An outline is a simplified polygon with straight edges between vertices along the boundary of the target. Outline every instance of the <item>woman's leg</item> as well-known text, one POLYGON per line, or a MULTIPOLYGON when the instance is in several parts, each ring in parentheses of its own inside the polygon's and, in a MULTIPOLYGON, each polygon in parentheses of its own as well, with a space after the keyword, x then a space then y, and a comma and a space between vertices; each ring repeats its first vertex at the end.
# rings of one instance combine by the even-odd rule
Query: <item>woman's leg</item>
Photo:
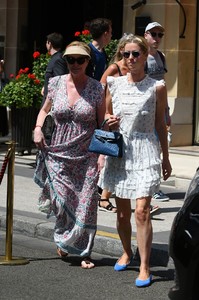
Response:
POLYGON ((123 249, 123 254, 118 261, 119 266, 120 265, 124 265, 129 263, 131 259, 132 255, 131 242, 132 233, 131 222, 131 203, 129 199, 125 199, 117 198, 116 196, 117 216, 117 229, 122 243, 123 249))
MULTIPOLYGON (((105 211, 109 212, 116 213, 117 210, 110 201, 109 198, 110 198, 112 193, 107 190, 106 188, 103 189, 99 186, 103 185, 103 180, 105 167, 104 166, 100 172, 98 183, 98 192, 100 195, 100 199, 98 203, 99 209, 105 211)), ((106 164, 106 158, 105 156, 104 165, 105 166, 106 164)))
POLYGON ((150 275, 150 259, 152 240, 152 225, 150 215, 150 207, 151 197, 147 197, 145 198, 141 198, 136 200, 135 219, 137 227, 137 241, 140 258, 141 263, 140 266, 140 272, 138 278, 141 280, 146 280, 150 275))
POLYGON ((99 201, 99 208, 103 210, 103 211, 107 211, 115 213, 117 212, 116 206, 115 208, 109 200, 110 196, 111 198, 111 192, 109 192, 105 189, 103 189, 101 195, 101 199, 99 201))

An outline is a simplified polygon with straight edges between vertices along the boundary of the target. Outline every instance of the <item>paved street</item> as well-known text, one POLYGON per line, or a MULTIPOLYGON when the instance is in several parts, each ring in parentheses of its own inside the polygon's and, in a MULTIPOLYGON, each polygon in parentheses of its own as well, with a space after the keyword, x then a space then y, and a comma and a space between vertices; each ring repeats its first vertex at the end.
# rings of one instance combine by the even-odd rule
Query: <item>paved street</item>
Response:
MULTIPOLYGON (((141 289, 136 288, 134 282, 138 273, 138 262, 134 261, 132 266, 130 266, 126 272, 115 272, 112 267, 116 261, 115 257, 100 255, 93 252, 93 256, 96 266, 93 270, 84 270, 79 267, 81 258, 73 256, 68 257, 66 261, 63 261, 57 256, 54 243, 44 240, 23 236, 25 235, 14 234, 13 245, 13 258, 23 257, 30 262, 25 265, 4 265, 0 264, 0 300, 53 300, 57 299, 62 300, 123 300, 152 300, 156 299, 160 300, 164 300, 168 299, 167 295, 170 288, 173 284, 174 270, 164 267, 152 267, 151 272, 153 276, 153 282, 151 286, 147 288, 141 289)), ((4 249, 5 245, 5 232, 0 231, 0 250, 4 249)))
MULTIPOLYGON (((34 170, 35 155, 20 157, 16 155, 15 160, 14 189, 13 247, 13 257, 25 257, 30 263, 23 265, 16 266, 0 265, 0 299, 5 300, 42 299, 95 299, 111 299, 160 300, 166 300, 169 289, 174 283, 174 267, 172 259, 168 256, 168 245, 171 226, 176 215, 182 206, 186 191, 198 165, 199 155, 198 147, 191 149, 172 149, 171 158, 173 169, 173 174, 167 182, 162 182, 161 189, 170 196, 170 202, 152 202, 160 206, 159 213, 152 216, 152 223, 154 231, 151 260, 151 272, 153 276, 153 283, 148 289, 137 289, 134 284, 138 271, 139 264, 136 256, 133 264, 127 272, 118 273, 113 271, 113 265, 122 252, 121 244, 116 229, 116 214, 98 211, 98 230, 95 239, 93 257, 97 267, 93 270, 82 270, 79 266, 81 258, 70 256, 65 263, 57 257, 53 240, 54 224, 54 217, 46 219, 45 215, 39 212, 37 206, 39 187, 34 183, 32 178, 34 170)), ((0 255, 5 255, 5 244, 7 184, 7 171, 0 187, 0 255)), ((133 213, 135 202, 132 201, 132 248, 136 254, 136 230, 133 213)), ((0 155, 0 167, 2 164, 4 156, 3 151, 0 155)))
MULTIPOLYGON (((38 211, 37 201, 40 189, 33 181, 33 177, 34 169, 30 163, 24 164, 20 164, 18 158, 15 166, 14 189, 14 231, 20 232, 26 235, 53 240, 54 224, 54 216, 46 220, 46 215, 38 211)), ((169 186, 162 185, 162 189, 170 196, 171 200, 167 202, 159 203, 155 202, 161 207, 158 213, 152 216, 153 232, 154 230, 153 241, 153 247, 152 251, 151 262, 160 265, 166 266, 169 262, 168 251, 168 242, 171 225, 176 214, 179 210, 183 203, 184 191, 177 189, 173 186, 171 181, 169 186)), ((122 251, 121 243, 118 236, 116 228, 116 214, 98 211, 98 229, 94 245, 94 251, 101 254, 108 255, 120 256, 122 251)), ((0 190, 0 214, 1 226, 5 228, 6 222, 6 216, 7 174, 5 174, 0 190)), ((134 214, 132 213, 132 248, 136 253, 136 228, 134 214)), ((134 211, 135 203, 136 202, 132 201, 132 211, 134 211)), ((114 197, 110 200, 114 203, 114 197)))

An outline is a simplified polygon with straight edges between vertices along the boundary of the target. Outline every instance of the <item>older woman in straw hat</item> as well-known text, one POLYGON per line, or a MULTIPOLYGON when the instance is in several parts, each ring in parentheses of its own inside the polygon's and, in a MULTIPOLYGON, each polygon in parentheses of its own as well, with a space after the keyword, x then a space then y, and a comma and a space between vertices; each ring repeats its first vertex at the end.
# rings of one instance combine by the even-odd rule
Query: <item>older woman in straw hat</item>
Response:
POLYGON ((63 55, 69 70, 69 74, 55 77, 50 79, 47 98, 38 115, 34 133, 34 141, 40 152, 40 157, 35 172, 34 178, 35 182, 39 184, 42 190, 39 200, 39 207, 49 214, 53 212, 56 218, 54 240, 57 246, 57 252, 59 256, 65 257, 70 253, 79 255, 82 259, 81 264, 82 268, 93 268, 94 264, 90 257, 93 245, 93 241, 96 231, 97 210, 98 196, 97 190, 98 172, 98 155, 87 151, 90 143, 93 132, 104 119, 105 106, 104 99, 104 90, 102 84, 96 80, 87 76, 85 72, 90 59, 90 48, 83 42, 75 41, 68 45, 63 55), (48 147, 42 132, 42 127, 46 116, 51 109, 55 124, 55 128, 52 135, 51 143, 48 147))

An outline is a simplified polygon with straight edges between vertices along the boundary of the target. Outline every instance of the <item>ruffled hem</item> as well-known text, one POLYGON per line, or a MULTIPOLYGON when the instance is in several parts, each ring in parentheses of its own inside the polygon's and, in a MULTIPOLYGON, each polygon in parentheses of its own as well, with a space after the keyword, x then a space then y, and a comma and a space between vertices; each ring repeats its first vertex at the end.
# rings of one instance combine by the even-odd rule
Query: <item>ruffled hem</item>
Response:
POLYGON ((122 158, 118 158, 108 157, 106 159, 105 165, 101 173, 99 178, 98 185, 103 189, 105 188, 119 197, 123 198, 134 199, 146 196, 152 196, 154 192, 158 191, 160 183, 161 175, 161 164, 159 143, 155 140, 157 140, 154 134, 151 134, 149 138, 142 134, 135 133, 133 140, 131 141, 127 140, 124 136, 124 154, 122 158))

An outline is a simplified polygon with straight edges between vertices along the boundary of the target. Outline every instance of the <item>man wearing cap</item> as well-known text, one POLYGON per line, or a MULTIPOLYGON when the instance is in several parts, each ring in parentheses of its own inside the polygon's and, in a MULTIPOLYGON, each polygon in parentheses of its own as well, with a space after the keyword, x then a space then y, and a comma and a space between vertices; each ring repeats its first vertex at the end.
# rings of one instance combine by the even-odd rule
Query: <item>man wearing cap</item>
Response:
MULTIPOLYGON (((145 68, 145 72, 151 77, 157 80, 164 80, 164 76, 167 71, 166 61, 165 56, 162 52, 158 50, 159 47, 161 42, 164 35, 165 30, 161 24, 157 22, 154 22, 150 23, 146 26, 144 36, 148 43, 149 47, 149 52, 145 68)), ((169 197, 166 195, 160 190, 159 192, 154 194, 153 196, 153 200, 162 201, 168 201, 169 197)), ((167 106, 165 113, 165 117, 166 125, 170 127, 171 123, 169 112, 169 106, 167 106)))
POLYGON ((160 24, 156 22, 152 22, 154 23, 149 23, 146 27, 144 36, 148 43, 149 47, 149 53, 147 61, 146 70, 147 74, 151 77, 158 80, 164 79, 164 75, 167 71, 165 56, 162 52, 157 49, 159 48, 163 35, 164 37, 164 29, 161 24, 160 24))

